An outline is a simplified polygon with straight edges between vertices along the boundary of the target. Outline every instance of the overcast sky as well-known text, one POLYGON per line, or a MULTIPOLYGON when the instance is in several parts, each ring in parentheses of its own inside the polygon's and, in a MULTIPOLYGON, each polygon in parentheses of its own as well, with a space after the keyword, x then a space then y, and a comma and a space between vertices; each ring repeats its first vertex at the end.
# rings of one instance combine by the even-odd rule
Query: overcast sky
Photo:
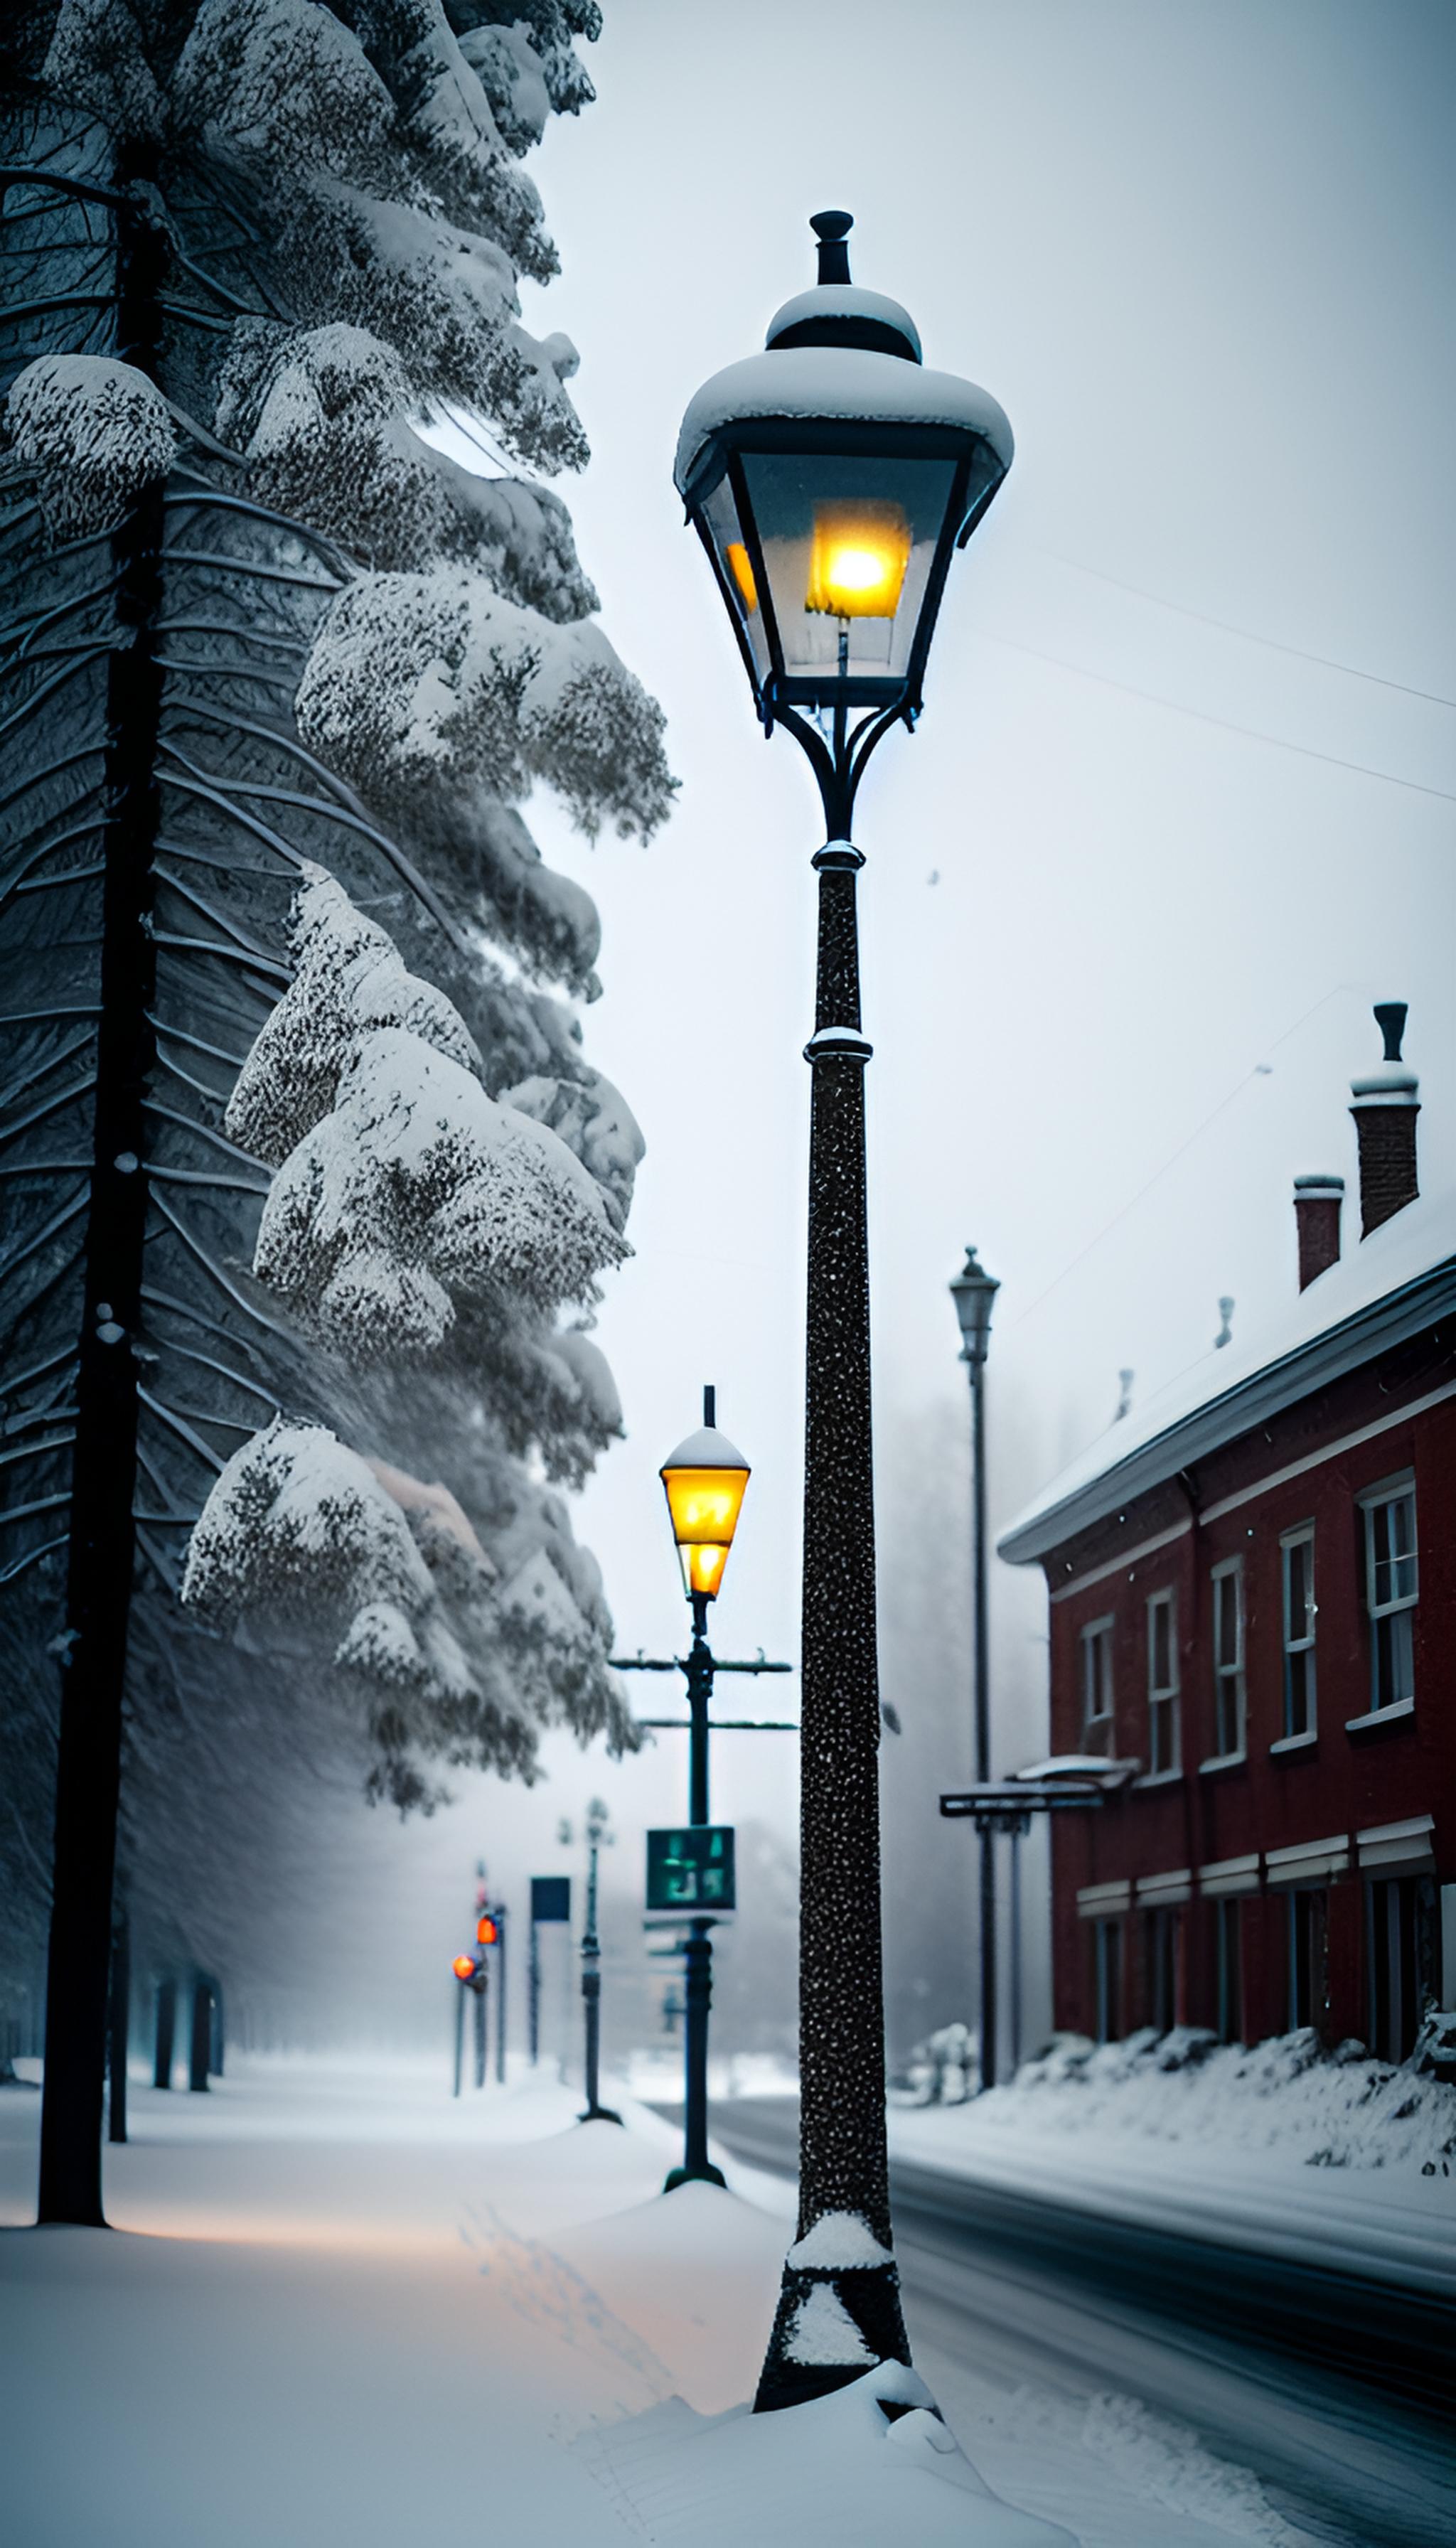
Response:
MULTIPOLYGON (((704 1379, 755 1472, 716 1630, 723 1651, 796 1653, 803 1229, 818 799, 792 740, 762 741, 723 610, 674 494, 670 469, 682 410, 706 374, 757 348, 776 304, 813 281, 810 212, 851 209, 854 276, 907 303, 933 365, 970 376, 1005 406, 1019 446, 1009 482, 951 577, 917 735, 885 740, 860 801, 877 1410, 887 1495, 921 1435, 943 1460, 964 1385, 947 1285, 970 1239, 1002 1282, 992 1352, 993 1518, 1003 1521, 1111 1416, 1124 1365, 1143 1392, 1211 1347, 1222 1293, 1261 1323, 1293 1290, 1292 1176, 1354 1166, 1347 1080, 1379 1057, 1370 1001, 1409 998, 1426 1188, 1450 1180, 1456 1160, 1456 944, 1452 129, 1456 12, 1393 0, 607 0, 592 110, 555 125, 532 164, 562 255, 562 279, 525 297, 528 323, 575 339, 592 468, 564 489, 613 642, 665 705, 680 811, 652 849, 579 842, 542 803, 530 815, 548 857, 590 885, 603 915, 602 1001, 586 1019, 589 1056, 621 1084, 649 1141, 630 1230, 637 1258, 611 1285, 598 1329, 621 1388, 628 1434, 583 1499, 578 1525, 602 1562, 623 1647, 671 1652, 683 1612, 655 1470, 696 1416, 704 1379)), ((608 1776, 569 1759, 525 1811, 481 1797, 503 1872, 598 1782, 636 1824, 680 1810, 684 1764, 673 1737, 655 1764, 608 1776)), ((1035 1752, 1041 1583, 1000 1570, 996 1590, 1005 1763, 1035 1752)), ((790 1815, 789 1747, 769 1736, 720 1744, 716 1809, 790 1815)), ((962 1480, 946 1475, 945 1600, 963 1606, 962 1480)))

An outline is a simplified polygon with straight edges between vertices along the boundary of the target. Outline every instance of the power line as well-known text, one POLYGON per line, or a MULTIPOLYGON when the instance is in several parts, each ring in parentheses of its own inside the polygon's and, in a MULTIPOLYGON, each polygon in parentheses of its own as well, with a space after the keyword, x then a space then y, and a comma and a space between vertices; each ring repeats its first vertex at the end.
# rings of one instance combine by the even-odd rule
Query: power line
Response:
MULTIPOLYGON (((1008 1323, 1013 1329, 1030 1318, 1059 1286, 1161 1180, 1204 1134, 1225 1113, 1254 1077, 1264 1075, 1269 1065, 1256 1062, 1177 1146, 1145 1182, 1054 1276, 1040 1294, 1008 1323)), ((1268 1046, 1266 1052, 1278 1050, 1323 1007, 1340 994, 1359 986, 1340 982, 1329 989, 1268 1046)))
POLYGON ((977 633, 986 642, 1003 646, 1070 672, 1083 679, 1157 705, 1169 711, 1269 746, 1439 799, 1456 802, 1456 791, 1441 788, 1296 743, 1149 692, 1139 686, 1093 671, 1050 652, 981 628, 977 633))
POLYGON ((1041 553, 1076 572, 1169 611, 1255 644, 1425 701, 1451 708, 1456 707, 1456 700, 1346 664, 1237 626, 1210 614, 1173 601, 1044 547, 1041 553))

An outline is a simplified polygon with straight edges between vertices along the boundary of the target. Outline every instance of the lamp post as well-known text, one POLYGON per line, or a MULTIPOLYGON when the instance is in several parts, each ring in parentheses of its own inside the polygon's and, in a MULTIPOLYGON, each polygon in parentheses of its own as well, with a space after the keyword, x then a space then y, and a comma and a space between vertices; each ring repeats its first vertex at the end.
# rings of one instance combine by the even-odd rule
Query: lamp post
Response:
MULTIPOLYGON (((980 1267, 974 1247, 967 1247, 964 1268, 950 1284, 962 1339, 961 1361, 967 1365, 971 1399, 974 1774, 979 1785, 990 1779, 990 1720, 983 1384, 994 1299, 1000 1284, 980 1267)), ((980 2087, 983 2091, 995 2084, 997 2061, 997 1981, 994 1830, 987 1821, 979 1829, 980 2087)))
MULTIPOLYGON (((702 1429, 684 1439, 664 1464, 661 1475, 693 1624, 685 1678, 689 1710, 689 1824, 704 1827, 709 1821, 709 1715, 715 1665, 706 1635, 708 1603, 717 1597, 750 1474, 748 1463, 716 1425, 715 1390, 704 1387, 702 1429)), ((684 2144, 682 2165, 669 2172, 664 2191, 685 2182, 726 2183, 707 2153, 707 2062, 711 1981, 711 1920, 691 1919, 684 1947, 684 2144)))
MULTIPOLYGON (((689 1824, 702 1828, 709 1824, 709 1735, 715 1725, 709 1714, 716 1673, 785 1673, 792 1667, 759 1657, 752 1662, 715 1658, 707 1642, 707 1603, 717 1597, 751 1471, 739 1451, 716 1427, 716 1390, 709 1384, 703 1389, 703 1427, 678 1446, 660 1471, 692 1617, 693 1633, 687 1658, 669 1661, 637 1657, 613 1657, 614 1669, 683 1672, 689 1706, 689 1824)), ((725 2182, 707 2157, 707 2060, 711 1982, 711 1918, 692 1919, 684 1944, 684 2153, 682 2165, 669 2172, 664 2191, 689 2181, 725 2182)), ((796 1731, 798 1727, 782 1720, 720 1720, 717 1730, 796 1731)), ((641 1723, 659 1729, 679 1729, 684 1720, 646 1718, 641 1723)))
POLYGON ((597 1934, 597 1868, 599 1848, 607 1835, 607 1808, 600 1799, 592 1799, 587 1810, 586 1834, 589 1854, 586 1923, 582 1944, 582 1987, 585 2027, 585 2061, 587 2108, 581 2122, 601 2120, 620 2125, 620 2115, 601 2106, 598 2093, 599 2070, 600 1943, 597 1934))
POLYGON ((984 513, 1011 463, 1011 431, 996 402, 960 379, 924 370, 915 323, 897 303, 852 285, 846 243, 850 215, 818 214, 818 286, 786 303, 770 325, 766 351, 713 377, 689 403, 679 443, 675 479, 717 580, 766 734, 783 726, 807 754, 821 792, 827 839, 813 860, 820 883, 810 1140, 802 1675, 800 2217, 755 2406, 785 2408, 843 2386, 879 2359, 909 2360, 891 2242, 885 2135, 877 1772, 879 1717, 875 1633, 864 1075, 872 1048, 862 1035, 852 814, 867 758, 892 726, 916 722, 928 650, 951 559, 984 513))

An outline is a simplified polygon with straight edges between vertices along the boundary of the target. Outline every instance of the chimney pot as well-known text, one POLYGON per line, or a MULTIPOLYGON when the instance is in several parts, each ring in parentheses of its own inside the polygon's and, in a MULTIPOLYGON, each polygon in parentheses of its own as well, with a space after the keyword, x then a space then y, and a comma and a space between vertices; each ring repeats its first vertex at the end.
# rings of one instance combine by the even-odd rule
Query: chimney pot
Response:
POLYGON ((1408 1007, 1406 1003, 1378 1003, 1373 1013, 1383 1035, 1384 1056, 1380 1069, 1351 1081, 1359 1159, 1362 1239, 1418 1197, 1415 1121, 1419 1109, 1417 1077, 1400 1060, 1408 1007))
POLYGON ((1340 1252, 1340 1223, 1345 1181, 1339 1176, 1310 1174, 1295 1178, 1294 1195, 1298 1248, 1299 1288, 1301 1292, 1338 1261, 1340 1252))

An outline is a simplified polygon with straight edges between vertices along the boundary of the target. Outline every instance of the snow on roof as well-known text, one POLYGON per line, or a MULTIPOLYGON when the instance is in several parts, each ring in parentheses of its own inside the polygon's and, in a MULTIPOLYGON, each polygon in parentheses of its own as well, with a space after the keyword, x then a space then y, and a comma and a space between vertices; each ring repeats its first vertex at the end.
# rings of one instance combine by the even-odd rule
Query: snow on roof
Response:
POLYGON ((676 485, 684 494, 701 450, 714 431, 727 424, 749 420, 834 419, 911 425, 944 425, 973 431, 988 441, 1005 468, 1010 466, 1015 445, 1005 412, 988 393, 956 376, 926 369, 893 355, 855 348, 812 346, 774 349, 734 363, 708 380, 689 402, 680 436, 675 467, 676 485))
POLYGON ((1358 1365, 1456 1306, 1456 1189, 1413 1202, 1342 1255, 1341 1260, 1253 1329, 1248 1338, 1206 1354, 1101 1435, 1022 1511, 997 1541, 1001 1557, 1018 1564, 1036 1560, 1185 1465, 1235 1438, 1276 1410, 1358 1365))

